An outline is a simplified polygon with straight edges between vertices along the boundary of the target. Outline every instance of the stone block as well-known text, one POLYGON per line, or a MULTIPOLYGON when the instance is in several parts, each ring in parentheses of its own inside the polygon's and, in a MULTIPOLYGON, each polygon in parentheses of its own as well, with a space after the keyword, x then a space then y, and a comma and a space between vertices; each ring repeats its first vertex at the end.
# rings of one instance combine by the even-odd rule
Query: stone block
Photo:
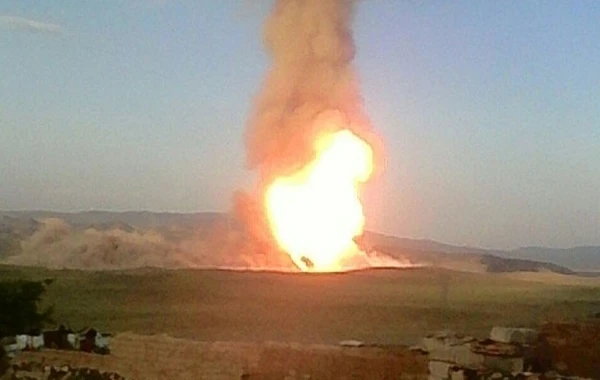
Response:
POLYGON ((442 331, 435 334, 430 335, 422 339, 422 341, 417 346, 423 350, 429 352, 433 350, 438 349, 444 347, 452 346, 461 345, 475 341, 475 338, 468 336, 464 336, 458 335, 450 331, 442 331))
POLYGON ((430 360, 428 366, 429 374, 439 378, 448 379, 450 374, 451 369, 455 368, 455 365, 452 363, 430 360))
POLYGON ((430 351, 434 349, 443 347, 447 344, 445 340, 441 338, 431 337, 427 337, 422 339, 422 345, 426 350, 430 351))
POLYGON ((483 362, 483 366, 488 369, 494 371, 498 371, 504 373, 519 373, 525 371, 525 359, 521 357, 513 357, 491 356, 484 356, 483 362))
POLYGON ((465 374, 465 370, 463 369, 451 369, 449 379, 452 380, 466 380, 467 378, 465 374))
POLYGON ((490 339, 497 342, 507 343, 526 344, 531 344, 535 343, 538 339, 539 334, 536 330, 527 328, 526 328, 493 327, 490 333, 490 339))
POLYGON ((427 337, 422 339, 421 346, 424 350, 424 351, 431 352, 431 351, 445 347, 448 345, 450 345, 445 339, 433 337, 427 337))
POLYGON ((457 364, 458 366, 476 369, 482 367, 484 358, 483 355, 472 352, 470 345, 461 345, 457 346, 447 346, 435 349, 429 353, 430 360, 448 362, 457 364))

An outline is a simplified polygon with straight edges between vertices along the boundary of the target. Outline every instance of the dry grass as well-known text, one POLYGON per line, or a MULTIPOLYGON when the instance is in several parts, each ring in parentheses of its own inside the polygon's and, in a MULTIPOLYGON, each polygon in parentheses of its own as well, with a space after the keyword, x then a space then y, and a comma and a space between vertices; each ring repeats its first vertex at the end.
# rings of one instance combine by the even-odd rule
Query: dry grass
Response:
POLYGON ((600 287, 600 277, 587 277, 567 275, 546 271, 548 272, 526 273, 522 272, 506 273, 502 275, 508 279, 536 282, 551 285, 564 285, 577 286, 600 287))
POLYGON ((48 292, 47 302, 56 305, 56 320, 75 328, 94 326, 105 331, 131 331, 139 333, 167 333, 173 336, 212 341, 280 341, 314 343, 334 343, 344 339, 356 339, 374 343, 395 344, 411 344, 428 332, 448 328, 478 336, 484 336, 493 325, 509 325, 530 326, 546 321, 583 318, 600 310, 600 287, 524 281, 503 275, 439 271, 431 269, 375 270, 341 274, 314 275, 206 270, 146 270, 114 272, 55 271, 0 266, 0 278, 56 278, 48 292), (449 280, 447 302, 443 302, 442 285, 444 276, 449 280))

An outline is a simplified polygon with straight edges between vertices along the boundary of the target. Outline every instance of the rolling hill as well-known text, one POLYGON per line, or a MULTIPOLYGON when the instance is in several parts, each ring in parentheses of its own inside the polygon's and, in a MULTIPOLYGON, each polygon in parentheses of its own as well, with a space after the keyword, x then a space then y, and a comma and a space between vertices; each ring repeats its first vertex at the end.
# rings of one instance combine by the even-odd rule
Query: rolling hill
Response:
MULTIPOLYGON (((216 267, 265 269, 290 268, 290 261, 279 253, 272 254, 258 251, 249 244, 242 229, 234 220, 221 213, 159 213, 143 211, 120 212, 92 211, 69 213, 46 211, 0 211, 0 261, 11 264, 44 266, 53 268, 110 269, 136 268, 145 266, 172 268, 216 267)), ((369 249, 415 265, 435 266, 469 272, 552 272, 571 275, 578 270, 600 270, 600 247, 577 247, 563 250, 532 247, 509 251, 503 251, 451 245, 434 241, 394 237, 368 231, 361 239, 361 244, 369 249)))

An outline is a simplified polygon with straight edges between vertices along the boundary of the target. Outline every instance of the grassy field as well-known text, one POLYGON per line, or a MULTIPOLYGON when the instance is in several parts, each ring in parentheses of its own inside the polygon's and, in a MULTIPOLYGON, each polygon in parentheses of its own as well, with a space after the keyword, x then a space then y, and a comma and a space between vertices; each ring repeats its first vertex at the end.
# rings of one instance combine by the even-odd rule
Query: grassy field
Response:
POLYGON ((600 287, 590 283, 567 285, 545 280, 536 282, 502 275, 453 272, 425 268, 397 270, 373 270, 350 273, 314 275, 208 270, 163 270, 155 269, 113 272, 92 272, 68 270, 55 271, 35 268, 0 266, 0 280, 55 278, 46 295, 46 302, 55 305, 55 319, 76 329, 91 326, 108 332, 166 333, 173 336, 202 340, 279 341, 336 343, 344 339, 356 339, 371 343, 396 344, 412 344, 427 333, 446 328, 483 337, 493 325, 535 326, 546 321, 584 318, 600 310, 600 287), (448 292, 444 302, 442 286, 445 280, 448 284, 448 292))

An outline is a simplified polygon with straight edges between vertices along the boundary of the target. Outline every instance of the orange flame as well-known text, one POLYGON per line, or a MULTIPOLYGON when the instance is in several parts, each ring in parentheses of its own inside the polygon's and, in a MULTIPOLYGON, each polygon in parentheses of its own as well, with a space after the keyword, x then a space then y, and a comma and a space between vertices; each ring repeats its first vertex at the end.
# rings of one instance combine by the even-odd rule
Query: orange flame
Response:
POLYGON ((288 253, 293 261, 301 270, 325 272, 343 270, 345 265, 355 256, 361 253, 353 239, 362 233, 365 221, 362 204, 358 195, 358 185, 364 182, 370 177, 373 167, 373 151, 367 142, 348 130, 341 130, 334 133, 321 136, 315 143, 316 159, 293 175, 276 179, 267 189, 265 195, 265 203, 270 227, 279 246, 288 253))

